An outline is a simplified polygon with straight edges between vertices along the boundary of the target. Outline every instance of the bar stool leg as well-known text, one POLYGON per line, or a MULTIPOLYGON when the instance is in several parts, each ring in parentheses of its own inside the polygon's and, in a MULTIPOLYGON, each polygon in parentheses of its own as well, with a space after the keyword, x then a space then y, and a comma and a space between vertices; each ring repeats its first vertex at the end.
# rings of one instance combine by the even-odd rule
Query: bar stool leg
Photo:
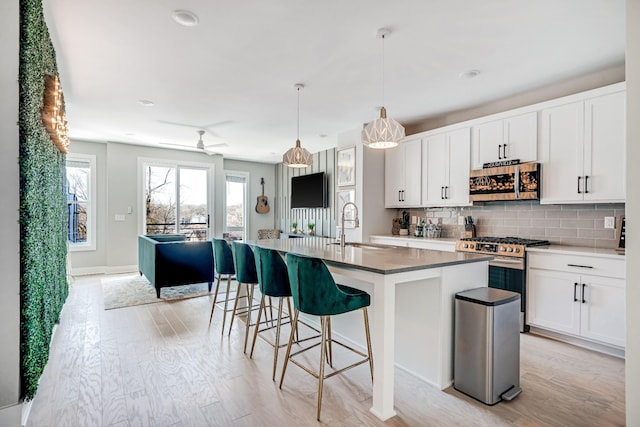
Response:
MULTIPOLYGON (((255 285, 253 284, 247 284, 247 290, 249 297, 248 296, 247 312, 247 316, 245 334, 244 347, 244 351, 245 355, 247 351, 247 344, 249 335, 249 331, 251 324, 251 317, 253 306, 253 300, 255 285)), ((256 329, 258 326, 256 324, 256 329)))
MULTIPOLYGON (((291 306, 291 299, 290 297, 286 297, 287 300, 288 310, 289 319, 291 320, 293 318, 291 317, 293 312, 291 306)), ((296 342, 299 341, 299 335, 298 326, 296 325, 295 331, 296 335, 295 336, 295 340, 296 342)))
POLYGON ((231 282, 231 275, 228 275, 227 281, 227 285, 225 303, 223 315, 223 321, 221 331, 221 335, 225 334, 224 333, 224 327, 225 325, 228 308, 229 295, 231 282))
POLYGON ((291 331, 284 362, 279 386, 280 390, 282 387, 289 359, 291 353, 291 349, 294 337, 295 331, 298 321, 299 311, 296 309, 294 312, 294 316, 293 321, 291 325, 291 331))
POLYGON ((323 316, 321 323, 321 349, 320 364, 318 378, 319 382, 318 387, 317 417, 317 420, 320 421, 321 406, 323 389, 324 373, 325 363, 327 338, 328 326, 329 321, 328 316, 323 316))
POLYGON ((238 283, 236 291, 236 295, 234 303, 234 307, 233 307, 228 336, 230 336, 235 317, 236 315, 239 298, 241 287, 242 289, 242 283, 238 283))
MULTIPOLYGON (((251 349, 249 357, 252 358, 253 354, 259 327, 261 318, 262 312, 265 311, 265 297, 266 296, 262 295, 259 309, 256 322, 256 328, 255 326, 252 342, 251 349)), ((266 318, 266 314, 265 312, 265 316, 266 318)))
POLYGON ((373 368, 372 349, 371 344, 370 331, 367 307, 363 307, 363 311, 365 328, 366 337, 368 354, 372 383, 373 381, 373 368))
POLYGON ((279 300, 278 314, 276 326, 276 333, 274 351, 274 358, 272 376, 272 381, 275 381, 276 367, 277 366, 278 352, 280 345, 280 335, 281 325, 283 306, 283 297, 280 297, 279 300))
POLYGON ((217 277, 216 285, 213 302, 210 315, 209 326, 211 325, 212 318, 215 306, 216 306, 217 299, 219 288, 221 276, 220 273, 217 277))

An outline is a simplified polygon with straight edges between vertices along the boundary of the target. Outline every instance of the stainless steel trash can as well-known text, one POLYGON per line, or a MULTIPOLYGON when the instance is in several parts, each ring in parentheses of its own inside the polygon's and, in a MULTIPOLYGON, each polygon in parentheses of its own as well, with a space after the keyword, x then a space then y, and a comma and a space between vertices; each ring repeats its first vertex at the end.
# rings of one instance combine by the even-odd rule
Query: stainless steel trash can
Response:
POLYGON ((488 405, 494 405, 502 399, 511 400, 521 392, 519 380, 520 294, 513 292, 494 288, 482 287, 455 294, 454 388, 488 405))

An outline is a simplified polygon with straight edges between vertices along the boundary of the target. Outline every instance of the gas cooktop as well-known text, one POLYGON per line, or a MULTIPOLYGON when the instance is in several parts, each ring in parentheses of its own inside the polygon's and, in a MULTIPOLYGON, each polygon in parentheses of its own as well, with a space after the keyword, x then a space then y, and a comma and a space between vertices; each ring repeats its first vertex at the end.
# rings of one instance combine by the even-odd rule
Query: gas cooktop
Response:
POLYGON ((462 238, 456 244, 456 250, 464 252, 485 253, 492 253, 497 255, 504 256, 524 258, 526 247, 550 245, 549 240, 542 240, 528 239, 513 237, 473 237, 471 238, 462 238))

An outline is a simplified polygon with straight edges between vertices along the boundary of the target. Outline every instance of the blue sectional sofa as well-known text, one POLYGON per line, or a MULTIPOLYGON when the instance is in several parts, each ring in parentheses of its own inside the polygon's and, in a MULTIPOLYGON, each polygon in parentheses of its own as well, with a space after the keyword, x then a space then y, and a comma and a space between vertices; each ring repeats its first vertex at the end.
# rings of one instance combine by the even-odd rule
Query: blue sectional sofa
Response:
POLYGON ((208 288, 211 292, 214 273, 213 250, 211 241, 203 241, 195 242, 187 241, 185 236, 176 234, 165 234, 161 235, 138 235, 138 254, 139 272, 146 277, 155 288, 158 299, 162 287, 168 287, 198 283, 208 282, 208 288))

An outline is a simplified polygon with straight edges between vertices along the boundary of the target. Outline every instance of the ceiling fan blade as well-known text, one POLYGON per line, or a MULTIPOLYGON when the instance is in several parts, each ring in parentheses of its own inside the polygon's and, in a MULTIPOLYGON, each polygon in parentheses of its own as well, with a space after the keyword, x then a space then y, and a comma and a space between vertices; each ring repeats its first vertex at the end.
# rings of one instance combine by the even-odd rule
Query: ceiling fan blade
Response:
POLYGON ((159 123, 170 125, 180 126, 182 127, 195 128, 199 129, 203 127, 200 126, 192 125, 191 124, 175 122, 171 121, 163 120, 157 120, 158 124, 159 123))
POLYGON ((207 149, 215 147, 224 147, 228 146, 228 143, 224 142, 221 143, 211 144, 205 146, 204 149, 207 149))

